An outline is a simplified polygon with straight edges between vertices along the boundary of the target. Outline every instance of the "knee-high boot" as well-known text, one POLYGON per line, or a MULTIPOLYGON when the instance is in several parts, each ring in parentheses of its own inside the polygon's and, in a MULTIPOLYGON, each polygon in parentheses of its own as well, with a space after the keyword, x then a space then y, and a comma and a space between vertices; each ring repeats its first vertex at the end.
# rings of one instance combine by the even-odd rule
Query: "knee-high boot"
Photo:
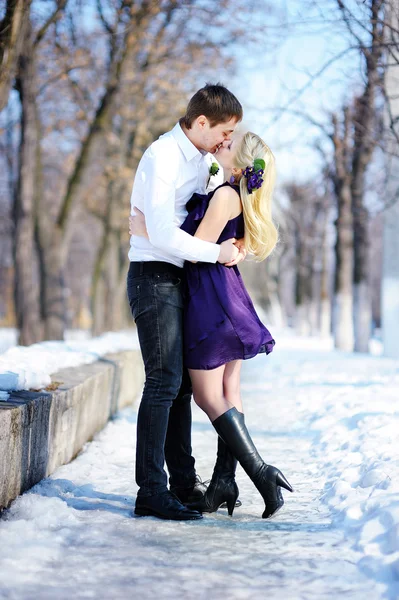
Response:
POLYGON ((219 435, 227 445, 244 470, 253 482, 263 498, 265 503, 265 509, 262 516, 264 518, 269 518, 274 514, 283 506, 284 502, 281 490, 281 486, 292 493, 293 489, 284 476, 277 468, 271 465, 267 465, 260 456, 249 434, 244 422, 244 415, 233 407, 214 421, 213 425, 219 435))

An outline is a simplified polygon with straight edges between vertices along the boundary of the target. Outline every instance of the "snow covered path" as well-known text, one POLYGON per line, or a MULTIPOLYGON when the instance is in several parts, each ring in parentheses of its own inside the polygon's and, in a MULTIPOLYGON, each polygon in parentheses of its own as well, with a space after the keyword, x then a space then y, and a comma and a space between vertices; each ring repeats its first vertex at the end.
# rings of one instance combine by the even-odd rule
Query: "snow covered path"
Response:
MULTIPOLYGON (((280 467, 295 488, 295 494, 284 493, 286 504, 273 521, 261 520, 262 500, 240 467, 237 476, 242 504, 231 519, 222 510, 197 522, 165 522, 151 518, 133 518, 131 514, 135 499, 134 464, 135 410, 122 411, 74 462, 57 470, 52 476, 15 501, 0 519, 0 597, 12 600, 89 598, 100 599, 230 599, 278 600, 398 598, 399 569, 399 489, 398 482, 399 462, 395 442, 399 421, 397 398, 399 378, 399 363, 378 358, 330 353, 319 343, 283 337, 271 356, 253 359, 244 364, 242 390, 248 426, 264 459, 280 467)), ((205 415, 195 408, 193 416, 193 443, 198 472, 204 479, 211 475, 217 438, 205 415)))

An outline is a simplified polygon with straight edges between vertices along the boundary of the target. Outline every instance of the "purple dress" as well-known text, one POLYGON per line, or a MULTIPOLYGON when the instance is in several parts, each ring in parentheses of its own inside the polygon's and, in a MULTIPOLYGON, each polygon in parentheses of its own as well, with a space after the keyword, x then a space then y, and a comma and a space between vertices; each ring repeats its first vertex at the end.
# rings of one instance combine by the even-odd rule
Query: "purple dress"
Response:
MULTIPOLYGON (((186 280, 184 295, 184 362, 186 367, 193 369, 207 370, 216 368, 231 361, 239 359, 249 359, 262 352, 267 354, 271 352, 275 343, 270 333, 259 319, 237 267, 226 267, 219 263, 193 263, 186 261, 184 265, 186 280)), ((207 195, 194 194, 186 206, 188 214, 181 228, 189 234, 194 235, 207 209, 210 200, 216 190, 207 195)), ((218 243, 234 237, 240 240, 244 235, 244 225, 243 214, 229 220, 219 238, 218 243)), ((229 185, 239 193, 239 186, 224 183, 229 185)))

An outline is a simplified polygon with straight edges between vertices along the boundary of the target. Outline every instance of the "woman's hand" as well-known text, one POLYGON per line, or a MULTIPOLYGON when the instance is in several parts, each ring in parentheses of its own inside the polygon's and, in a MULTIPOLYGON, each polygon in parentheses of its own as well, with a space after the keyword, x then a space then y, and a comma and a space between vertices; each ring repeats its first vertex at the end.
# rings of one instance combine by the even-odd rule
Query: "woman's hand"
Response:
POLYGON ((146 227, 145 217, 143 213, 136 207, 134 206, 135 216, 129 216, 129 234, 149 239, 148 233, 146 227))

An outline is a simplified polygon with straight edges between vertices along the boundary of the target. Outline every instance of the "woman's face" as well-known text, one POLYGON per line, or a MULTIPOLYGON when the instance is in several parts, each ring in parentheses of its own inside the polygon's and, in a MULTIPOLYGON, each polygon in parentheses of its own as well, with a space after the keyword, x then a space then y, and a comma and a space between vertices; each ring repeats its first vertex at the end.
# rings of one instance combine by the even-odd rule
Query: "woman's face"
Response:
POLYGON ((239 140, 235 136, 230 142, 224 142, 217 152, 216 157, 223 169, 231 171, 234 166, 235 166, 234 161, 236 152, 238 148, 239 140))

